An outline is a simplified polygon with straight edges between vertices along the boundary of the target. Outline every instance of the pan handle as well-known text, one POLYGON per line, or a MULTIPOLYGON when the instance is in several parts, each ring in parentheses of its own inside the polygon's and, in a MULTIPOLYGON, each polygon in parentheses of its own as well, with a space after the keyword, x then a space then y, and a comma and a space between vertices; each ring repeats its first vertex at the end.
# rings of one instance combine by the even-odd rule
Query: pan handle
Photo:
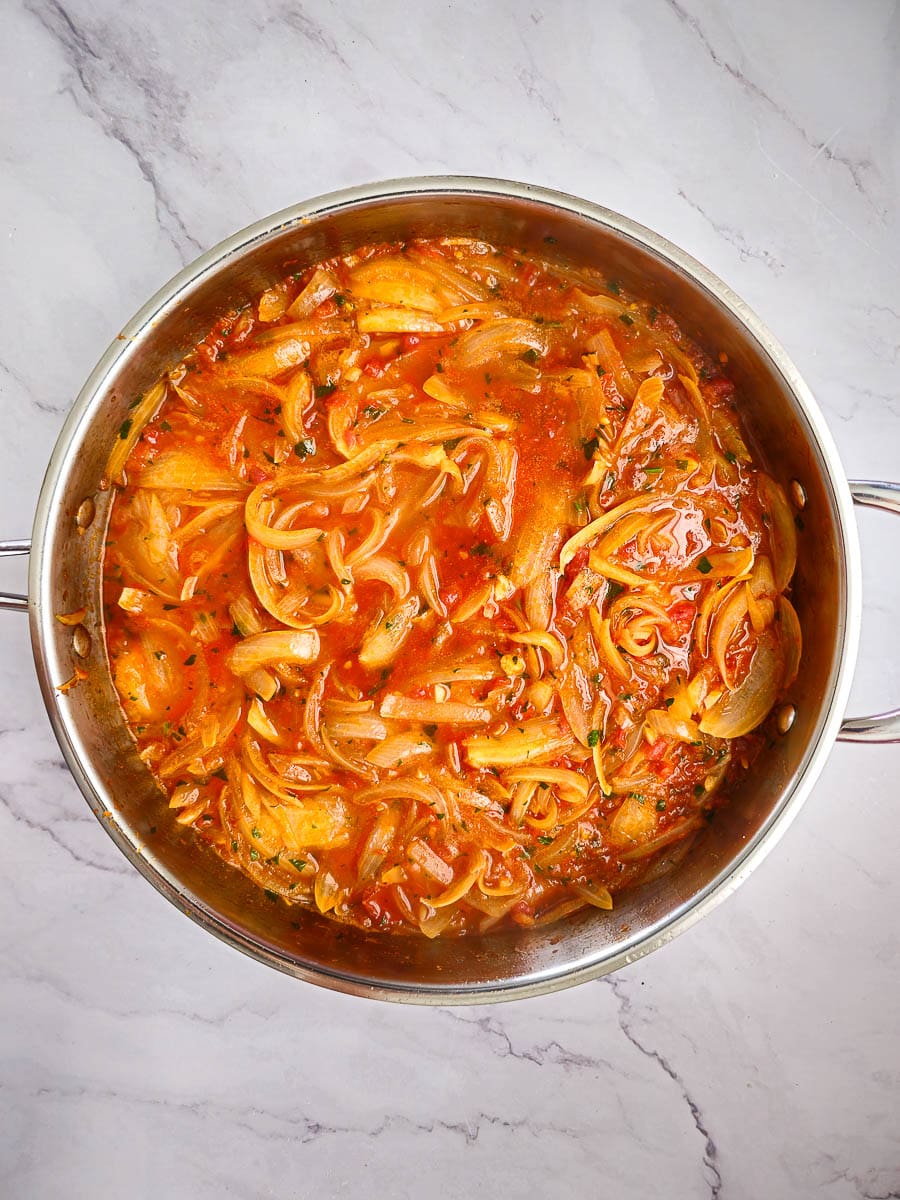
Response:
MULTIPOLYGON (((31 548, 31 543, 29 539, 12 539, 10 540, 0 540, 0 558, 29 555, 31 548)), ((13 593, 0 592, 0 610, 5 610, 27 612, 28 608, 27 596, 13 593)))
MULTIPOLYGON (((853 742, 869 742, 884 743, 900 741, 900 707, 890 711, 865 717, 845 718, 842 722, 837 740, 853 742)), ((848 483, 855 503, 884 509, 900 515, 900 484, 896 483, 861 480, 855 480, 848 483)))

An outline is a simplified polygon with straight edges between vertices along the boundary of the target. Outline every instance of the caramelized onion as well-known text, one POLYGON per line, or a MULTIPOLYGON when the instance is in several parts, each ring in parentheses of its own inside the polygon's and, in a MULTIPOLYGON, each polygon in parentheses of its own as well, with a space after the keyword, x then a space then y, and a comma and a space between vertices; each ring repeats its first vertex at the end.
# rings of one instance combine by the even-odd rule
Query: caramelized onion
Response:
POLYGON ((278 662, 295 663, 305 665, 314 661, 318 656, 320 645, 319 634, 314 630, 297 631, 276 631, 260 633, 247 638, 234 647, 229 656, 229 665, 236 674, 245 674, 259 667, 278 662))
POLYGON ((794 517, 782 487, 769 476, 760 473, 757 484, 761 503, 770 520, 769 532, 773 542, 774 579, 777 590, 782 591, 787 585, 794 574, 797 556, 797 536, 794 517))
POLYGON ((701 732, 720 738, 734 739, 750 732, 767 716, 774 703, 781 685, 783 670, 783 661, 772 633, 764 633, 760 638, 744 679, 732 690, 724 694, 706 713, 699 724, 701 732))

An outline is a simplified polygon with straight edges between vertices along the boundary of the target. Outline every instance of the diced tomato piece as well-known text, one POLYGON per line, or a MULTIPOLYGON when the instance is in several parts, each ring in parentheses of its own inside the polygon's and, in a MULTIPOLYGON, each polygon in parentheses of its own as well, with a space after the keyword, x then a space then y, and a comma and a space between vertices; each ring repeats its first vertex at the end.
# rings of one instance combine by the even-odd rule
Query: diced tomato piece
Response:
POLYGON ((237 318, 227 339, 229 348, 236 349, 243 345, 253 334, 256 322, 252 312, 248 309, 237 318))
POLYGON ((590 551, 589 547, 583 547, 577 551, 568 564, 565 573, 567 578, 574 578, 587 564, 589 559, 590 551))
POLYGON ((691 630, 696 613, 696 606, 688 601, 681 601, 671 606, 667 611, 671 623, 680 638, 684 636, 691 630))
POLYGON ((220 353, 224 347, 224 341, 219 337, 211 334, 205 341, 200 343, 197 347, 198 357, 210 366, 216 362, 220 353))
POLYGON ((373 378, 380 378, 384 373, 385 369, 383 363, 376 359, 369 359, 362 368, 363 373, 373 378))
POLYGON ((705 382, 702 389, 706 396, 714 401, 722 401, 728 399, 733 395, 735 388, 733 382, 723 376, 718 376, 705 382))
POLYGON ((662 758, 666 751, 668 744, 667 739, 663 738, 658 738, 647 746, 645 750, 646 757, 651 761, 657 761, 662 758))

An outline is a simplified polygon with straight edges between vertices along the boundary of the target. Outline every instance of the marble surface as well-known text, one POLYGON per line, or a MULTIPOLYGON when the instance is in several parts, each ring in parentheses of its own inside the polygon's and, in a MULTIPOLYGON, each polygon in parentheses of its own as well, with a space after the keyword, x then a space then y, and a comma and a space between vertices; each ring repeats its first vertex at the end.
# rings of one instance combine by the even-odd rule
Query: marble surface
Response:
MULTIPOLYGON (((900 1196, 900 1083, 897 827, 898 747, 836 747, 813 796, 778 848, 736 896, 673 945, 613 977, 557 996, 491 1008, 426 1011, 355 1001, 280 977, 201 934, 130 869, 89 813, 63 766, 38 695, 23 621, 4 613, 0 630, 0 1193, 16 1200, 140 1198, 569 1196, 878 1199, 900 1196)), ((120 323, 178 268, 227 233, 292 201, 350 183, 419 172, 489 173, 559 187, 622 210, 671 237, 716 270, 761 313, 792 353, 826 413, 850 475, 900 478, 900 138, 900 10, 894 2, 654 0, 638 5, 546 0, 446 3, 132 0, 10 0, 2 7, 2 259, 0 506, 3 536, 27 535, 43 469, 68 404, 120 323)), ((868 512, 861 517, 867 601, 854 709, 881 707, 900 696, 896 623, 900 554, 897 523, 868 512)), ((23 575, 5 563, 0 587, 23 575)))

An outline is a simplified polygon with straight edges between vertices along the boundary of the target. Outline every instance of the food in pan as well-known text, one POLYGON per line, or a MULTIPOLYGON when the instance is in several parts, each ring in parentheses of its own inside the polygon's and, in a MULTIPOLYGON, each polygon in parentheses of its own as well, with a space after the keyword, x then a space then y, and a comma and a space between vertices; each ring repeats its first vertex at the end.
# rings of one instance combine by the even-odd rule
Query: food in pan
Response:
POLYGON ((248 306, 223 318, 180 366, 132 404, 106 472, 115 492, 103 569, 108 658, 129 727, 176 817, 279 902, 297 903, 366 929, 454 936, 552 922, 587 906, 612 910, 616 892, 673 866, 765 744, 765 720, 798 671, 800 626, 788 595, 797 555, 794 517, 781 486, 762 469, 747 441, 727 366, 687 339, 669 315, 592 270, 562 268, 533 255, 452 237, 367 247, 288 275, 248 306))

